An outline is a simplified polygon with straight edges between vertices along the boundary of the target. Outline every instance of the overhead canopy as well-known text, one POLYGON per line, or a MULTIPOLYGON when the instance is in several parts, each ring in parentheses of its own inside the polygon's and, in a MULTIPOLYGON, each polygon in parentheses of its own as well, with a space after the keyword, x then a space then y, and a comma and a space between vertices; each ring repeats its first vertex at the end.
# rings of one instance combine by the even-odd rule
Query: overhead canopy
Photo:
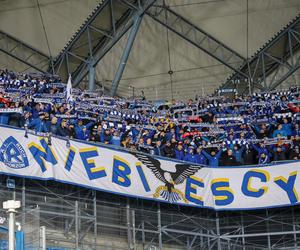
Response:
MULTIPOLYGON (((155 21, 150 17, 145 15, 135 41, 124 73, 118 91, 118 95, 131 96, 133 86, 137 96, 143 91, 148 99, 167 99, 174 98, 185 99, 199 95, 206 95, 210 93, 223 82, 233 71, 202 51, 187 42, 155 21), (170 70, 174 72, 172 75, 168 74, 170 70)), ((247 54, 251 56, 289 22, 293 18, 300 13, 300 0, 248 0, 248 53, 247 52, 247 0, 167 0, 166 2, 172 9, 228 46, 246 58, 247 54)), ((44 28, 42 24, 37 2, 32 0, 5 0, 0 2, 0 29, 9 34, 29 44, 45 53, 54 57, 58 54, 99 2, 95 0, 39 0, 44 28)), ((97 80, 103 82, 106 87, 110 88, 122 54, 128 36, 126 34, 97 66, 96 71, 97 80)), ((0 53, 0 66, 19 71, 25 70, 27 67, 0 53)))

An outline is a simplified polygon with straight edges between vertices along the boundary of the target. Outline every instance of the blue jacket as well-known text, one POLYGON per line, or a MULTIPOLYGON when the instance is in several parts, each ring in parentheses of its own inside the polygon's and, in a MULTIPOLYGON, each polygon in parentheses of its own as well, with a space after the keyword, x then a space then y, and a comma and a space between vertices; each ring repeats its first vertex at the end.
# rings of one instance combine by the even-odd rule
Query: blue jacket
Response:
POLYGON ((89 129, 93 126, 94 122, 92 122, 88 123, 85 127, 86 127, 86 131, 85 134, 83 130, 84 126, 82 125, 83 126, 79 126, 75 123, 74 129, 75 129, 76 138, 82 140, 88 140, 90 136, 90 132, 89 129))
POLYGON ((112 145, 119 146, 120 146, 121 142, 121 137, 119 136, 112 136, 110 144, 111 143, 112 145))
POLYGON ((185 156, 184 159, 184 160, 190 162, 197 163, 197 156, 194 154, 192 154, 188 152, 185 156))
POLYGON ((7 125, 9 121, 9 114, 8 113, 4 113, 0 115, 0 124, 4 124, 7 125))
POLYGON ((222 150, 219 150, 218 154, 217 152, 215 156, 211 156, 213 155, 207 153, 207 152, 203 150, 202 152, 204 156, 208 159, 209 163, 209 166, 215 167, 213 166, 219 166, 219 159, 222 153, 222 150))
POLYGON ((175 132, 174 134, 170 132, 166 134, 166 139, 167 141, 172 139, 173 137, 174 135, 175 137, 175 132))
POLYGON ((179 160, 185 160, 185 155, 184 150, 181 150, 175 149, 175 158, 179 160))
POLYGON ((292 136, 296 136, 296 135, 300 136, 300 130, 293 130, 291 133, 292 136))
POLYGON ((259 163, 258 161, 259 165, 269 164, 268 163, 270 162, 270 158, 267 154, 266 157, 263 159, 260 154, 259 159, 259 163))
POLYGON ((82 140, 88 140, 90 137, 90 132, 91 131, 87 130, 85 132, 82 130, 78 130, 77 132, 75 128, 76 137, 77 139, 82 140))
POLYGON ((286 130, 283 129, 279 130, 278 129, 274 131, 272 135, 273 138, 277 137, 278 134, 281 134, 282 137, 286 137, 287 135, 286 130))
POLYGON ((205 156, 201 153, 200 154, 196 154, 196 163, 203 165, 207 165, 207 160, 205 156))
POLYGON ((136 142, 138 136, 140 131, 136 128, 134 127, 131 128, 131 130, 134 143, 135 142, 136 142))
POLYGON ((288 137, 289 136, 292 134, 292 125, 289 123, 285 124, 282 124, 283 129, 286 133, 288 137))
POLYGON ((264 154, 269 156, 270 154, 269 150, 265 147, 259 147, 254 144, 252 144, 252 147, 256 150, 259 155, 264 154))
POLYGON ((154 154, 155 155, 161 156, 162 155, 162 151, 161 147, 154 146, 156 147, 153 148, 154 154))
POLYGON ((37 132, 48 132, 47 126, 45 121, 44 121, 39 118, 34 118, 36 119, 31 120, 28 125, 28 128, 31 129, 31 128, 35 130, 37 132))
POLYGON ((237 150, 233 150, 233 154, 237 162, 242 163, 243 163, 243 159, 242 157, 245 147, 246 146, 242 146, 241 148, 237 150))

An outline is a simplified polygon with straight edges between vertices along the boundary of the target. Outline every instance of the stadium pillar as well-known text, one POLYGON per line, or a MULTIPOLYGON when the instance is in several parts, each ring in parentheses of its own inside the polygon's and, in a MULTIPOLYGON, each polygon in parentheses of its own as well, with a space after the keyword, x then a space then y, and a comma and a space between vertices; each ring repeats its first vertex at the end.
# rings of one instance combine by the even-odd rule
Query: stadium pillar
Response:
POLYGON ((88 85, 88 90, 92 92, 93 91, 95 90, 95 67, 93 65, 94 61, 92 57, 90 60, 89 67, 88 85))
POLYGON ((26 201, 25 184, 25 180, 23 177, 22 182, 22 203, 21 201, 22 209, 22 226, 26 225, 25 224, 25 220, 26 222, 25 217, 26 214, 25 207, 26 209, 25 205, 26 201))
POLYGON ((44 226, 40 227, 41 241, 41 248, 42 250, 46 250, 46 228, 47 227, 44 226))
POLYGON ((9 236, 9 240, 8 242, 9 246, 8 250, 15 250, 15 213, 17 212, 16 209, 20 208, 21 204, 20 201, 13 200, 9 200, 4 202, 3 203, 3 209, 8 211, 7 212, 9 217, 9 231, 8 229, 9 236))
POLYGON ((158 233, 159 240, 158 238, 159 242, 159 250, 162 250, 163 249, 162 244, 163 246, 162 241, 162 231, 161 218, 161 214, 160 203, 158 203, 158 208, 157 212, 158 220, 158 229, 159 235, 158 233))
POLYGON ((141 214, 142 220, 142 225, 141 223, 142 231, 142 249, 145 249, 145 244, 146 246, 145 239, 145 230, 144 232, 145 228, 145 224, 144 217, 145 219, 144 214, 144 204, 142 199, 141 204, 142 207, 141 208, 142 216, 141 214))
POLYGON ((97 233, 98 235, 97 228, 97 194, 95 190, 93 190, 93 207, 94 223, 94 250, 97 250, 97 233))
POLYGON ((136 249, 136 238, 135 223, 135 210, 132 210, 132 231, 133 241, 132 239, 133 243, 133 249, 136 249))
POLYGON ((134 23, 130 31, 130 33, 127 41, 126 46, 123 52, 118 68, 113 81, 112 84, 111 92, 111 96, 115 96, 116 92, 117 92, 118 86, 126 66, 127 61, 129 57, 135 38, 139 29, 141 23, 142 17, 143 16, 138 13, 137 12, 134 18, 134 23))
POLYGON ((130 250, 132 249, 132 238, 131 231, 130 214, 130 205, 128 197, 127 196, 126 209, 126 216, 127 232, 128 248, 130 250))
POLYGON ((75 204, 75 242, 76 248, 74 249, 78 250, 79 248, 79 217, 78 219, 79 215, 79 209, 78 202, 76 199, 75 204))

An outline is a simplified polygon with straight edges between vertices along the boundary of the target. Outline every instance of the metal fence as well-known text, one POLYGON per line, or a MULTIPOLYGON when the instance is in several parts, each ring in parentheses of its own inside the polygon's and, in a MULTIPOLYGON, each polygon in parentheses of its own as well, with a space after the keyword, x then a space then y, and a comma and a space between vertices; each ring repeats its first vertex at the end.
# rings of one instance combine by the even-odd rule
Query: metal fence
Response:
POLYGON ((277 209, 231 212, 216 212, 212 210, 181 206, 171 205, 114 195, 50 181, 43 181, 15 178, 16 184, 15 188, 6 188, 7 176, 0 175, 0 203, 14 197, 22 202, 22 206, 16 218, 21 224, 25 232, 26 244, 26 249, 42 249, 40 228, 45 227, 46 245, 48 250, 79 249, 111 250, 132 249, 136 250, 185 249, 242 249, 300 249, 300 208, 296 206, 277 209))

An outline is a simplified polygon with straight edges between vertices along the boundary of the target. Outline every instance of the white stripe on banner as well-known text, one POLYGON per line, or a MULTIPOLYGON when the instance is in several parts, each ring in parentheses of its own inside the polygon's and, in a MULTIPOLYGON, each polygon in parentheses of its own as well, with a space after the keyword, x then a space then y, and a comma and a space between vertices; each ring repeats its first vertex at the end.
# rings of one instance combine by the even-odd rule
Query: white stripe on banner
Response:
POLYGON ((22 113, 23 112, 22 108, 0 108, 0 113, 22 113))
POLYGON ((93 144, 71 141, 71 148, 66 147, 66 141, 58 138, 52 138, 52 144, 48 145, 46 139, 31 134, 24 138, 24 130, 1 127, 0 140, 0 171, 5 174, 46 180, 51 179, 62 182, 118 194, 172 203, 192 206, 212 208, 217 210, 254 209, 269 207, 292 205, 299 203, 300 181, 298 174, 300 167, 299 162, 288 163, 275 166, 255 167, 209 168, 168 160, 155 158, 138 153, 131 153, 93 144))

